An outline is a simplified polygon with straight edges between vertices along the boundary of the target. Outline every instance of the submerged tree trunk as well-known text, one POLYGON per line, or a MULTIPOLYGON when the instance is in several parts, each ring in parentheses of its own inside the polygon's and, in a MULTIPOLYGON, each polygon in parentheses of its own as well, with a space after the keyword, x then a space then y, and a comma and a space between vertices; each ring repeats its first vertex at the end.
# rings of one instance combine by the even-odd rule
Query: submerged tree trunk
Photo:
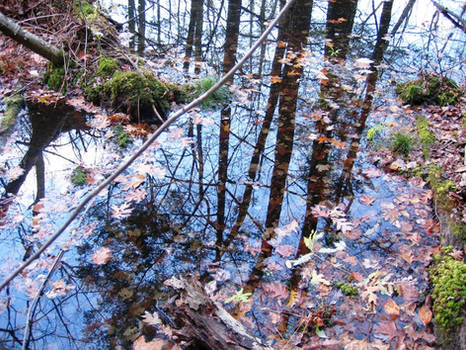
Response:
POLYGON ((41 56, 47 59, 57 66, 62 66, 65 62, 65 57, 62 51, 53 45, 46 42, 42 39, 33 34, 26 31, 14 21, 0 13, 0 30, 6 35, 30 49, 41 56))

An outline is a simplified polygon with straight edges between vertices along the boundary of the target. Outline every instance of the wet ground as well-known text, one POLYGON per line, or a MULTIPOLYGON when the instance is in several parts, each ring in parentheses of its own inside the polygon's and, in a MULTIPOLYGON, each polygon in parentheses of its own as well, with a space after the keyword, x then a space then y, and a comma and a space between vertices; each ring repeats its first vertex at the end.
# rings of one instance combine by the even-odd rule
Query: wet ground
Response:
MULTIPOLYGON (((266 108, 260 94, 268 89, 259 85, 233 97, 229 140, 219 139, 221 109, 193 111, 169 129, 136 163, 93 201, 50 250, 2 293, 1 342, 9 348, 21 348, 28 307, 42 286, 45 294, 36 301, 29 343, 31 349, 43 349, 129 347, 144 330, 143 313, 155 313, 175 292, 163 283, 173 277, 194 275, 204 281, 206 289, 254 333, 277 348, 362 348, 394 349, 403 344, 410 349, 427 349, 434 340, 429 324, 427 265, 437 248, 436 229, 431 210, 431 193, 420 178, 409 179, 377 168, 376 150, 365 137, 368 128, 380 122, 398 122, 402 109, 392 100, 364 99, 367 81, 352 80, 353 85, 338 92, 345 96, 322 109, 309 98, 298 103, 295 122, 291 124, 274 115, 267 137, 263 138, 266 108), (221 143, 228 142, 227 157, 218 156, 221 143), (46 276, 57 256, 61 257, 53 276, 46 276)), ((55 231, 79 201, 143 141, 131 124, 122 123, 121 117, 80 113, 56 104, 54 98, 29 104, 13 134, 3 140, 2 162, 5 166, 2 179, 4 191, 17 195, 13 198, 2 197, 1 268, 4 277, 55 231), (79 166, 84 179, 80 185, 71 183, 79 166)))

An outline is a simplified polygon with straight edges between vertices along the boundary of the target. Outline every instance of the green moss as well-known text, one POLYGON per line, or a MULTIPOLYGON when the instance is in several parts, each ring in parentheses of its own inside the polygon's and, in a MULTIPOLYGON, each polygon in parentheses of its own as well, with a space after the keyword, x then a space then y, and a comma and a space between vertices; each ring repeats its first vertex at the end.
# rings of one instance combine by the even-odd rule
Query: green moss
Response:
POLYGON ((416 119, 416 123, 418 136, 422 147, 425 159, 429 159, 428 158, 430 151, 431 146, 433 145, 435 141, 435 137, 433 133, 429 130, 429 123, 426 118, 422 115, 418 115, 416 119))
POLYGON ((431 74, 425 74, 418 78, 404 83, 398 83, 396 89, 397 93, 403 101, 403 102, 415 105, 422 104, 435 104, 443 106, 448 105, 453 105, 458 103, 459 99, 462 95, 462 91, 458 86, 456 82, 451 79, 445 77, 441 77, 431 74))
POLYGON ((61 89, 64 94, 66 92, 67 86, 65 79, 65 69, 62 67, 57 67, 50 63, 47 65, 47 69, 44 75, 43 79, 46 84, 52 89, 56 91, 60 91, 61 89))
POLYGON ((97 75, 101 77, 108 77, 112 76, 115 72, 119 70, 119 66, 118 65, 117 60, 111 57, 101 57, 99 60, 97 70, 97 75))
POLYGON ((401 155, 405 157, 407 157, 409 154, 413 145, 414 141, 413 139, 408 133, 399 131, 399 132, 394 133, 391 137, 391 147, 393 152, 401 155))
POLYGON ((128 144, 133 142, 133 140, 126 132, 121 125, 116 125, 113 130, 115 136, 118 141, 119 146, 123 148, 127 146, 128 144))
POLYGON ((350 283, 342 282, 341 281, 336 283, 336 287, 341 290, 344 295, 349 296, 355 296, 359 295, 359 291, 357 287, 355 285, 354 287, 349 284, 350 283))
POLYGON ((16 120, 16 117, 21 109, 24 105, 24 99, 21 95, 17 94, 10 97, 6 97, 4 100, 6 107, 3 118, 0 124, 0 133, 7 129, 11 126, 15 124, 16 120))
POLYGON ((452 251, 452 246, 442 248, 442 253, 434 255, 434 264, 429 271, 434 287, 432 296, 433 302, 434 319, 437 325, 443 330, 447 332, 453 332, 457 326, 461 325, 463 321, 463 314, 466 301, 466 263, 456 260, 448 254, 452 251))
POLYGON ((84 168, 80 166, 77 166, 73 171, 71 177, 71 181, 74 185, 79 186, 87 184, 87 174, 84 168))
POLYGON ((163 116, 168 112, 170 106, 168 100, 168 87, 149 73, 142 74, 134 72, 116 72, 111 80, 104 85, 102 89, 104 94, 111 92, 110 97, 114 106, 125 111, 129 111, 133 118, 143 117, 146 115, 153 115, 152 105, 156 108, 159 113, 163 116))
POLYGON ((81 19, 87 19, 87 18, 95 16, 97 13, 97 11, 93 5, 86 1, 74 1, 73 4, 73 8, 74 10, 78 15, 81 19))

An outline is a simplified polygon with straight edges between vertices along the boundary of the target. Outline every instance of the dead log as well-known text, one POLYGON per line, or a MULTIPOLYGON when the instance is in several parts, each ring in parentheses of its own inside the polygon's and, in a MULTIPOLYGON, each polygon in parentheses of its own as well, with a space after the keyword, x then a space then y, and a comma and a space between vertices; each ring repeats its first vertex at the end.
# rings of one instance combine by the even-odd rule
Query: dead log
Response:
POLYGON ((0 30, 9 37, 25 46, 41 56, 47 59, 58 66, 64 65, 65 60, 62 51, 53 45, 48 43, 39 37, 23 29, 14 21, 0 13, 0 30))
POLYGON ((247 329, 237 320, 232 317, 223 307, 220 303, 211 299, 202 287, 201 283, 193 278, 189 280, 181 278, 175 287, 172 283, 171 286, 177 288, 180 296, 175 303, 166 306, 166 312, 176 325, 176 329, 172 330, 177 339, 190 344, 187 348, 192 349, 233 350, 242 350, 246 349, 263 350, 272 350, 273 348, 263 344, 260 339, 251 335, 247 329))

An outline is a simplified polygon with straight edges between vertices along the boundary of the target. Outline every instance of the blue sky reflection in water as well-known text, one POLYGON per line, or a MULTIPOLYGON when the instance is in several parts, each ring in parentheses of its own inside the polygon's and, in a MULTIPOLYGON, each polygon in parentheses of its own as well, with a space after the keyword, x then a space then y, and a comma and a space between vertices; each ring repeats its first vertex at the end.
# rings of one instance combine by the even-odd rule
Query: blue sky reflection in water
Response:
MULTIPOLYGON (((374 324, 382 319, 387 299, 404 302, 405 314, 413 313, 421 297, 412 292, 413 286, 420 290, 427 288, 425 252, 438 242, 429 233, 431 224, 430 193, 419 179, 410 180, 376 169, 365 136, 365 125, 396 121, 404 112, 392 93, 393 88, 386 79, 379 81, 370 108, 363 107, 354 100, 364 99, 368 69, 356 56, 344 66, 332 66, 310 51, 300 89, 291 157, 286 174, 286 184, 275 226, 266 227, 271 189, 275 181, 272 172, 280 161, 274 155, 279 124, 275 115, 259 162, 252 167, 261 167, 255 178, 250 179, 251 158, 263 121, 269 81, 251 81, 239 75, 235 81, 226 189, 225 229, 221 240, 229 244, 220 248, 216 218, 220 111, 195 111, 178 122, 105 192, 101 194, 48 253, 2 293, 2 312, 0 316, 1 340, 10 348, 20 348, 28 304, 61 247, 68 247, 63 260, 46 287, 36 310, 31 348, 44 349, 130 347, 134 339, 145 332, 141 317, 145 311, 154 312, 155 301, 166 302, 174 291, 163 284, 170 278, 196 273, 208 282, 215 299, 225 301, 242 288, 249 287, 253 293, 248 301, 235 307, 228 304, 248 328, 265 339, 279 333, 294 341, 293 330, 305 316, 317 313, 322 306, 333 308, 331 317, 339 322, 325 328, 326 336, 351 342, 369 339, 375 344, 390 344, 390 339, 368 326, 367 319, 358 315, 372 314, 374 324), (327 88, 321 67, 337 73, 338 96, 328 99, 326 108, 319 108, 318 93, 327 88), (334 284, 344 281, 359 288, 362 301, 344 295, 334 284), (248 185, 252 192, 242 224, 232 235, 248 185), (318 237, 313 243, 313 256, 306 261, 298 260, 310 252, 302 238, 312 236, 318 237), (285 310, 289 313, 286 320, 280 315, 285 310), (352 321, 352 332, 345 327, 352 321)), ((36 173, 32 169, 19 190, 16 200, 6 208, 0 244, 3 276, 59 225, 94 183, 107 176, 141 141, 136 138, 125 149, 119 146, 106 120, 88 116, 91 128, 62 127, 63 133, 52 132, 40 145, 45 167, 45 198, 34 208, 33 203, 37 192, 36 173), (79 164, 85 169, 90 184, 76 188, 70 182, 72 172, 79 164)), ((6 143, 9 166, 17 165, 27 154, 35 129, 25 114, 16 132, 6 143)), ((401 317, 398 327, 416 327, 419 332, 424 331, 412 317, 401 317)), ((308 336, 313 341, 323 340, 315 333, 308 336)), ((15 180, 5 178, 5 184, 15 180)))

